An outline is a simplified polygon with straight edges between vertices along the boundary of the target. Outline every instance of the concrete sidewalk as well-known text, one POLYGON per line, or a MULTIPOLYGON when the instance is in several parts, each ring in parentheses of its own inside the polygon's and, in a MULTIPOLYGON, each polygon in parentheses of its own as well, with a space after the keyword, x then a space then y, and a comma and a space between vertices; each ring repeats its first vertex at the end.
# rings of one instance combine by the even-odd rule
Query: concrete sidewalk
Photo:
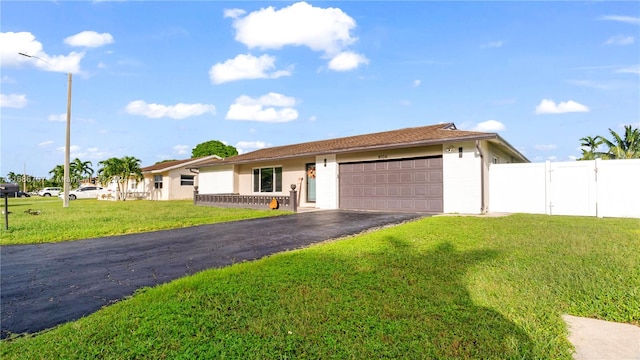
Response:
POLYGON ((579 360, 603 360, 607 359, 624 360, 640 360, 640 327, 628 324, 617 323, 594 319, 577 317, 569 315, 563 315, 563 320, 568 324, 569 332, 569 339, 575 348, 574 359, 579 360))

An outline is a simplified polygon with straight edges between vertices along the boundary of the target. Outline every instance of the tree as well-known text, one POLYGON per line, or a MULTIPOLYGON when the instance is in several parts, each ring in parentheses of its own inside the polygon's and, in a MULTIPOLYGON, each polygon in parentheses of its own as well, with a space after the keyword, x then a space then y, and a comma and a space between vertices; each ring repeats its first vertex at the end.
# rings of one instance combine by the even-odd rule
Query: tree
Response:
POLYGON ((203 156, 216 155, 222 158, 225 158, 239 154, 236 148, 230 145, 226 145, 218 140, 211 140, 197 145, 192 151, 192 158, 202 157, 203 156))
POLYGON ((52 177, 51 181, 52 185, 59 186, 63 184, 64 174, 64 166, 62 165, 57 165, 48 173, 52 175, 51 177, 52 177))
POLYGON ((77 180, 84 178, 86 174, 89 179, 93 175, 94 171, 91 167, 93 165, 91 161, 87 161, 83 162, 79 158, 75 158, 70 164, 70 168, 71 178, 72 178, 71 183, 77 185, 79 181, 77 180))
POLYGON ((612 137, 612 140, 599 136, 603 143, 609 147, 608 152, 604 153, 603 154, 602 158, 617 159, 627 159, 640 158, 640 128, 634 128, 630 125, 624 125, 624 137, 622 137, 610 128, 609 131, 612 137))
POLYGON ((590 137, 592 136, 588 136, 580 139, 582 147, 586 147, 589 149, 582 149, 582 156, 579 160, 593 160, 600 156, 597 152, 598 147, 604 143, 600 136, 590 137))
POLYGON ((19 178, 19 175, 18 175, 13 172, 9 172, 7 176, 9 182, 13 183, 17 183, 19 178))
POLYGON ((126 200, 129 186, 129 181, 132 179, 138 181, 142 180, 143 176, 140 166, 140 160, 131 156, 126 156, 122 158, 111 158, 97 163, 103 167, 97 171, 100 181, 104 184, 108 184, 115 181, 117 184, 117 199, 126 200))

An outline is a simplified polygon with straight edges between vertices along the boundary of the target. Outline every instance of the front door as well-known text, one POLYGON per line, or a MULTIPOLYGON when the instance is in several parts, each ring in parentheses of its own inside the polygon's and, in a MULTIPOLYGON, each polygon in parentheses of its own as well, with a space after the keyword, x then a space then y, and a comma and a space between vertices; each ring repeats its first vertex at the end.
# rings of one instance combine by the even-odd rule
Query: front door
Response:
POLYGON ((307 185, 306 192, 307 196, 306 197, 307 202, 316 202, 316 166, 313 162, 309 164, 306 164, 306 180, 307 185))

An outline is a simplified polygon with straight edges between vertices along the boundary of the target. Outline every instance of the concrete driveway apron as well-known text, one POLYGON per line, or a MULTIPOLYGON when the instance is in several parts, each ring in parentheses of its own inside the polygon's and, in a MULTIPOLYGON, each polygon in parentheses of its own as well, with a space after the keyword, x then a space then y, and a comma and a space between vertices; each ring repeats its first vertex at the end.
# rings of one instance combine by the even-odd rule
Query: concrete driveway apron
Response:
POLYGON ((78 319, 134 293, 136 289, 168 282, 210 268, 221 267, 246 260, 257 259, 274 253, 303 247, 326 240, 356 234, 369 229, 403 222, 425 216, 424 214, 339 211, 310 212, 267 218, 199 226, 179 229, 48 244, 4 246, 0 247, 0 285, 1 337, 5 338, 12 333, 31 333, 50 328, 62 323, 78 319))

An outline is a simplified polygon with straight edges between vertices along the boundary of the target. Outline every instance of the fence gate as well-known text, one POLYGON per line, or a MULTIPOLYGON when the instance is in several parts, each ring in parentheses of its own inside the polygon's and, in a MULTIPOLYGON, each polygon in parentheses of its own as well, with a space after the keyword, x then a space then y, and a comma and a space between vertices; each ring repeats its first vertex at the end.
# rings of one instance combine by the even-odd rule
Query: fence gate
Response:
POLYGON ((593 162, 577 162, 551 163, 549 170, 549 196, 548 200, 549 212, 552 215, 597 216, 596 187, 596 174, 595 167, 593 162))
POLYGON ((517 164, 491 164, 489 171, 489 210, 493 212, 516 212, 537 214, 640 218, 640 159, 616 160, 598 160, 588 161, 556 162, 517 164))

